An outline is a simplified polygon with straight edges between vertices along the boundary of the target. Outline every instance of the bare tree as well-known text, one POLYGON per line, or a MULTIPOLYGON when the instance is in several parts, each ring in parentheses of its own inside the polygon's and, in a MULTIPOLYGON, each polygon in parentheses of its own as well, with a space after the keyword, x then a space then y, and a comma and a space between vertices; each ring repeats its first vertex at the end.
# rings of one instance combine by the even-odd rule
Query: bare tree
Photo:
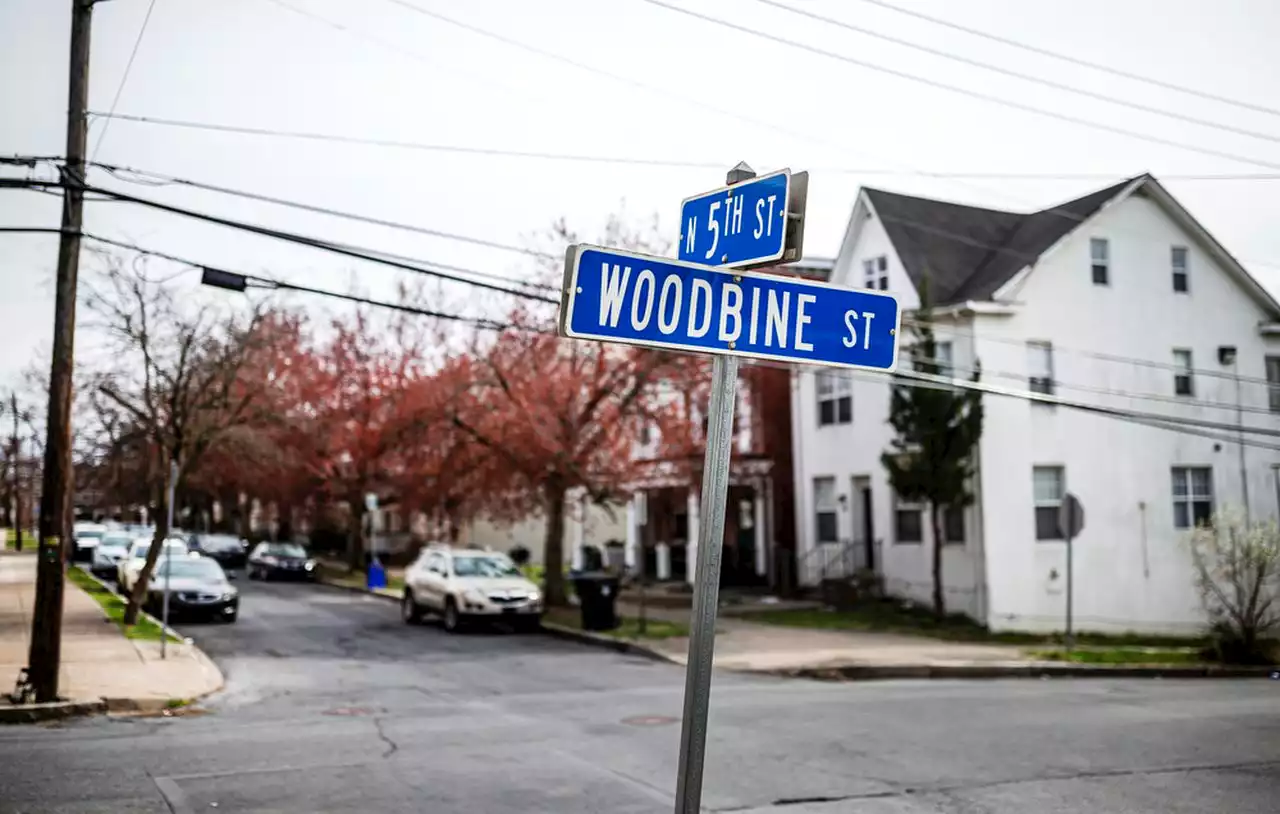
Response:
POLYGON ((123 622, 134 625, 164 540, 169 536, 167 482, 172 461, 180 474, 190 470, 218 439, 233 428, 246 423, 271 380, 270 371, 258 369, 264 365, 264 318, 262 309, 224 313, 209 309, 183 309, 166 286, 150 281, 141 270, 127 270, 110 257, 104 286, 92 293, 87 303, 106 335, 109 354, 103 368, 91 376, 90 390, 98 395, 99 415, 110 416, 102 431, 119 442, 126 427, 134 455, 141 459, 144 484, 155 506, 156 530, 145 564, 130 594, 123 622))
POLYGON ((1195 569, 1196 583, 1211 623, 1214 642, 1219 658, 1225 661, 1243 663, 1267 660, 1268 637, 1280 631, 1280 530, 1274 521, 1252 523, 1239 511, 1228 509, 1216 512, 1210 524, 1199 526, 1187 536, 1195 569))

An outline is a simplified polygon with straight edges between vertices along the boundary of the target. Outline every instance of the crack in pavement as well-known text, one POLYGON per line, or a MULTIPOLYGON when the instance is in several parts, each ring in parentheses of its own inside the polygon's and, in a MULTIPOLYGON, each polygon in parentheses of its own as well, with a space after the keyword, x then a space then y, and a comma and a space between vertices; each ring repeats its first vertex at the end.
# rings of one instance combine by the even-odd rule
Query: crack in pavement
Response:
POLYGON ((383 719, 379 717, 375 717, 373 721, 378 737, 388 746, 388 750, 381 755, 381 758, 386 759, 398 751, 399 747, 391 738, 387 736, 383 728, 383 719))
POLYGON ((762 806, 753 804, 713 809, 718 812, 754 811, 810 804, 824 804, 851 801, 934 795, 949 797, 964 792, 1041 782, 1147 776, 1198 772, 1254 770, 1268 768, 1280 768, 1280 761, 1251 761, 1221 764, 1200 764, 1169 767, 1098 770, 1069 773, 1057 773, 1030 777, 1001 779, 982 782, 947 785, 906 787, 895 790, 834 795, 806 796, 779 798, 762 806))

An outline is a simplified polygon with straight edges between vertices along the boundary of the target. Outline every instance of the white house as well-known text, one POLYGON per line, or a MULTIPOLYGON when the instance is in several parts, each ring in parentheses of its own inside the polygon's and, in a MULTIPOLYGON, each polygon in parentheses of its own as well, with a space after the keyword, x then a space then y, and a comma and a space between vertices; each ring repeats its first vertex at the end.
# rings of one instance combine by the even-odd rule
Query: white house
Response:
MULTIPOLYGON (((1230 254, 1153 178, 1146 174, 1043 211, 1026 214, 989 210, 864 188, 855 205, 830 279, 842 285, 894 290, 908 310, 919 306, 919 284, 928 277, 941 358, 957 379, 967 379, 980 361, 982 386, 1013 395, 984 394, 985 428, 977 456, 973 506, 947 511, 943 562, 947 605, 997 629, 1062 629, 1066 548, 1054 519, 1064 492, 1076 494, 1086 510, 1086 526, 1074 545, 1074 606, 1078 629, 1176 631, 1197 627, 1203 618, 1183 537, 1187 528, 1222 505, 1247 506, 1253 518, 1277 516, 1280 438, 1265 434, 1280 431, 1280 307, 1230 254), (1202 421, 1204 426, 1156 426, 1135 412, 1202 421), (1064 406, 1065 401, 1113 408, 1127 415, 1104 415, 1064 406), (1064 403, 1035 403, 1017 395, 1030 391, 1064 403)), ((828 574, 870 565, 893 594, 928 602, 932 535, 921 508, 897 501, 879 458, 890 446, 888 378, 883 375, 805 370, 792 372, 798 562, 801 580, 812 584, 828 574)))

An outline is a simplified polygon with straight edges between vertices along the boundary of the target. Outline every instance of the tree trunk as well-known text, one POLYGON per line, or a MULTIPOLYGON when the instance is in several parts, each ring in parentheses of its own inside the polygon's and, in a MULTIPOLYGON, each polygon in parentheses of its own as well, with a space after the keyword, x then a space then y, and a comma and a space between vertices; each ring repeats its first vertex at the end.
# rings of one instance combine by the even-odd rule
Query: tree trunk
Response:
POLYGON ((566 504, 565 489, 559 479, 552 479, 544 484, 544 494, 546 505, 546 535, 544 543, 544 579, 543 590, 545 603, 549 606, 563 606, 568 604, 565 590, 564 573, 563 539, 565 530, 565 514, 566 504))
POLYGON ((942 553, 945 542, 943 533, 942 515, 938 504, 930 502, 929 511, 933 535, 932 560, 933 606, 934 614, 940 619, 944 617, 946 612, 943 588, 942 571, 942 553))
POLYGON ((168 522, 168 491, 166 486, 161 486, 156 504, 155 525, 156 531, 148 551, 146 560, 135 583, 131 589, 122 622, 126 627, 136 624, 139 611, 147 598, 150 581, 157 561, 162 552, 170 530, 168 522))

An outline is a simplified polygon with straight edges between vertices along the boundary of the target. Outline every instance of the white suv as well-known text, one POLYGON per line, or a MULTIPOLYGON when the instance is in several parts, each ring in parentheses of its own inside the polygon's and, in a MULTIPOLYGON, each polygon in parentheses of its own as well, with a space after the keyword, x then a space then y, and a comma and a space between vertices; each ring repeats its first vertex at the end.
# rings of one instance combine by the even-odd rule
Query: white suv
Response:
POLYGON ((523 576, 509 557, 499 553, 477 550, 430 547, 423 550, 413 564, 406 569, 404 593, 402 599, 402 616, 408 624, 418 623, 425 613, 436 613, 442 616, 445 631, 456 632, 470 621, 509 621, 518 629, 531 630, 539 626, 543 610, 542 597, 537 586, 523 576))

